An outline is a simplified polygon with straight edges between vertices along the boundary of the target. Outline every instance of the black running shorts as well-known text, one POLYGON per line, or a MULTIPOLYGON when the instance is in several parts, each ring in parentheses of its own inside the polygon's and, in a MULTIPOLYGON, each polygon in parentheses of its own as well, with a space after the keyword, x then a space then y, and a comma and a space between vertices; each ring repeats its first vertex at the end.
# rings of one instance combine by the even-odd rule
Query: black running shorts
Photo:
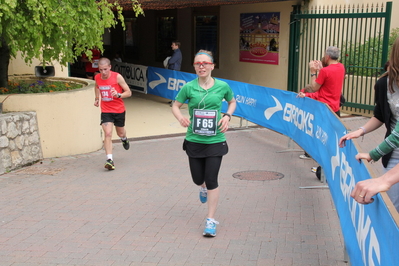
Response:
POLYGON ((125 112, 121 113, 101 113, 101 121, 100 125, 104 123, 109 122, 113 123, 116 127, 124 127, 125 125, 125 112))

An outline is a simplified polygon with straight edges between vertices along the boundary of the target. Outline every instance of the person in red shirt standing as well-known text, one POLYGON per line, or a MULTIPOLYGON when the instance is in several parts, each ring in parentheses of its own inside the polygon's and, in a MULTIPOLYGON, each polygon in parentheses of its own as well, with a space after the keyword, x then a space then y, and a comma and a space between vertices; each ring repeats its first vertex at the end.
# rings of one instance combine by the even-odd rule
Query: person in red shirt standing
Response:
POLYGON ((312 60, 309 64, 311 79, 310 85, 312 86, 313 93, 310 93, 301 91, 298 95, 300 97, 308 97, 328 104, 335 113, 340 117, 340 99, 342 91, 343 83, 345 75, 345 68, 343 64, 338 61, 340 51, 336 46, 331 46, 327 48, 325 53, 324 60, 327 67, 322 67, 322 62, 317 60, 312 60))
POLYGON ((107 158, 106 162, 104 167, 109 170, 115 170, 112 152, 112 136, 113 126, 115 126, 116 133, 121 139, 124 149, 128 150, 130 146, 129 141, 126 136, 125 123, 125 116, 126 112, 124 103, 122 99, 131 96, 131 90, 122 76, 118 73, 111 70, 111 64, 109 58, 100 58, 98 64, 99 68, 98 69, 100 73, 94 77, 96 83, 95 86, 95 101, 94 105, 98 107, 101 99, 101 123, 104 134, 104 146, 107 158))
POLYGON ((101 53, 100 50, 96 49, 93 49, 89 51, 93 52, 92 53, 91 61, 86 54, 83 54, 81 60, 81 61, 85 63, 85 69, 86 77, 93 80, 95 75, 99 73, 98 68, 98 62, 101 57, 101 53))
MULTIPOLYGON (((340 117, 340 102, 345 74, 345 68, 343 64, 338 61, 340 50, 334 46, 329 46, 326 50, 322 61, 314 60, 309 62, 311 81, 310 85, 313 92, 307 92, 303 89, 298 93, 298 97, 308 97, 328 104, 333 111, 340 117)), ((300 155, 300 159, 310 159, 310 157, 305 151, 305 155, 300 155)))

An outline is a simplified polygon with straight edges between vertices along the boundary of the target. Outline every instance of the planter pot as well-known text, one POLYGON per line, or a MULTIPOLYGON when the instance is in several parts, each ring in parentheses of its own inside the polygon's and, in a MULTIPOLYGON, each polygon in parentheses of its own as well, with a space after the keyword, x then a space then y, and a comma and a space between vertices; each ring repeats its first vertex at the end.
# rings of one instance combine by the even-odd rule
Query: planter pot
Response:
POLYGON ((59 80, 71 82, 80 82, 84 84, 84 88, 67 91, 47 93, 25 94, 0 95, 0 99, 4 112, 12 112, 35 111, 37 116, 41 145, 44 158, 67 156, 92 152, 102 148, 102 142, 101 129, 99 128, 100 110, 93 105, 94 93, 94 81, 85 79, 71 78, 56 78, 59 80), (7 96, 7 100, 3 101, 7 96))

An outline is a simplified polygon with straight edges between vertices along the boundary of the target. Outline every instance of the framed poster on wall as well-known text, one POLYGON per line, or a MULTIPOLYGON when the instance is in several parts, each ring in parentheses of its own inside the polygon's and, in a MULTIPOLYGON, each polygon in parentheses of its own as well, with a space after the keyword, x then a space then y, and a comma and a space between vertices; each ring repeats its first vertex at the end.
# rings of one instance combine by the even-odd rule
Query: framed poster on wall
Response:
POLYGON ((279 65, 279 42, 280 20, 280 12, 271 12, 269 13, 244 13, 240 14, 240 38, 239 47, 240 55, 239 57, 241 62, 246 62, 268 64, 279 65))

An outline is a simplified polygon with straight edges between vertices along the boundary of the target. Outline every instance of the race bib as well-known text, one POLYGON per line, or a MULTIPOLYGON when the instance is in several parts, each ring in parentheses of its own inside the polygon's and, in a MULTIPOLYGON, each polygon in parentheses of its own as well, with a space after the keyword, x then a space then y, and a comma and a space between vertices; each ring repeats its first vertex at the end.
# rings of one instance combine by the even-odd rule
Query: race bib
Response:
POLYGON ((92 63, 92 68, 98 68, 98 64, 99 60, 97 59, 98 60, 94 60, 92 63))
POLYGON ((194 134, 205 135, 209 136, 216 135, 217 131, 217 123, 218 111, 216 110, 208 110, 194 109, 193 112, 193 121, 192 125, 193 131, 194 134))
POLYGON ((99 86, 102 101, 112 101, 113 99, 113 97, 111 93, 111 87, 109 86, 99 86))

